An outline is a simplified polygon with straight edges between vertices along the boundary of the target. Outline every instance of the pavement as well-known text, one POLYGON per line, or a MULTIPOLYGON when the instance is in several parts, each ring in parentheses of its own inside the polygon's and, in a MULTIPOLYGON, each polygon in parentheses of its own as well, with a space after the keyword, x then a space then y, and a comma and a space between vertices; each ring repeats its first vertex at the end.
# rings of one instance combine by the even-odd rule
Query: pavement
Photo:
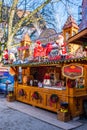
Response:
POLYGON ((59 121, 57 118, 57 114, 55 113, 53 113, 49 111, 35 107, 24 103, 18 101, 10 102, 7 101, 6 98, 4 98, 0 97, 0 108, 1 106, 5 106, 7 107, 21 112, 31 116, 42 121, 57 127, 65 130, 69 130, 73 129, 78 128, 82 125, 84 124, 81 122, 78 121, 80 120, 73 120, 66 122, 59 121))

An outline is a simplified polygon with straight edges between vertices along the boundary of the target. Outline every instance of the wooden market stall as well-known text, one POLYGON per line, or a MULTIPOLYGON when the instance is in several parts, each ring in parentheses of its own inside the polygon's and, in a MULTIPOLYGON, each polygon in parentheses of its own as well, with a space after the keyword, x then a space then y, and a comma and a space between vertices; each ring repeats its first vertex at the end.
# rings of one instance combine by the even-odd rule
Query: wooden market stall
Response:
MULTIPOLYGON (((24 57, 27 59, 17 59, 17 61, 10 64, 8 65, 11 67, 11 71, 15 71, 15 79, 14 92, 16 100, 41 108, 52 111, 57 113, 57 112, 61 111, 63 113, 69 112, 69 119, 82 115, 85 111, 84 106, 84 102, 87 102, 87 54, 86 45, 84 49, 83 44, 75 45, 75 48, 73 44, 73 49, 72 51, 71 40, 68 44, 68 49, 71 45, 71 51, 66 51, 67 46, 63 41, 64 39, 62 35, 58 35, 58 39, 55 44, 47 43, 46 48, 42 46, 41 42, 37 41, 35 44, 35 48, 30 50, 29 51, 30 45, 26 45, 22 46, 24 44, 22 43, 20 48, 18 50, 19 55, 23 56, 23 50, 26 50, 24 51, 24 57), (25 52, 28 52, 27 56, 25 56, 27 53, 25 52), (62 45, 61 43, 62 40, 62 45)), ((87 30, 84 36, 82 35, 79 37, 75 35, 76 38, 81 40, 85 39, 85 35, 87 34, 87 30)), ((76 26, 70 29, 75 32, 75 27, 76 27, 77 30, 77 26, 76 26)), ((65 28, 64 28, 66 33, 67 33, 67 31, 71 33, 71 31, 70 31, 65 28)), ((69 20, 69 22, 71 18, 70 16, 69 20)), ((70 39, 74 39, 74 37, 70 39)), ((76 40, 75 38, 74 43, 76 40)), ((31 45, 32 47, 32 42, 31 45)))
MULTIPOLYGON (((86 56, 83 56, 83 54, 81 51, 80 53, 82 54, 82 57, 77 57, 79 55, 76 55, 76 57, 71 57, 70 54, 65 56, 66 57, 58 56, 57 57, 57 59, 49 59, 42 60, 42 58, 37 60, 28 62, 29 63, 20 63, 20 65, 18 60, 18 63, 9 64, 10 68, 11 66, 11 70, 15 71, 15 81, 14 92, 16 100, 38 107, 52 111, 57 113, 60 108, 64 113, 67 111, 69 111, 71 118, 73 118, 79 116, 84 113, 84 102, 87 101, 87 60, 86 56), (61 104, 63 104, 69 107, 61 107, 61 104)), ((77 49, 76 51, 78 54, 79 52, 80 51, 77 51, 78 50, 82 51, 82 49, 77 49)), ((81 45, 80 45, 80 46, 84 47, 81 45)))
POLYGON ((59 112, 58 111, 60 108, 60 104, 63 103, 68 103, 69 107, 69 110, 71 114, 72 119, 73 118, 82 114, 83 114, 84 110, 83 107, 83 103, 86 99, 87 101, 87 79, 86 81, 87 75, 87 64, 86 66, 87 61, 83 59, 79 59, 77 60, 69 60, 65 62, 67 63, 51 62, 53 63, 46 62, 48 63, 33 64, 21 65, 21 72, 19 71, 20 67, 20 65, 16 66, 12 66, 12 68, 16 68, 16 77, 17 75, 15 82, 14 91, 16 98, 16 100, 42 108, 55 112, 59 112), (53 78, 51 82, 51 85, 45 85, 45 83, 42 87, 42 84, 41 84, 44 78, 44 74, 47 73, 55 73, 56 80, 55 82, 53 78), (20 76, 22 80, 20 82, 20 76), (53 83, 56 82, 56 84, 53 83), (73 65, 72 63, 73 61, 73 65), (65 78, 64 76, 65 74, 65 78), (19 81, 18 79, 19 77, 19 81))

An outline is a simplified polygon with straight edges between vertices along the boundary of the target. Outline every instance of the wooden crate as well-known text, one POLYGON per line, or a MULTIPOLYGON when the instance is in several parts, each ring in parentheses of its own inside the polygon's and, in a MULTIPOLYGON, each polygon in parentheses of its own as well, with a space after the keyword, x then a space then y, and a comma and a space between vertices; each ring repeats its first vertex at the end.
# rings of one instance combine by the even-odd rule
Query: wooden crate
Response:
POLYGON ((70 121, 70 116, 69 112, 60 112, 59 110, 57 117, 58 120, 63 121, 65 122, 70 121))
POLYGON ((10 102, 14 101, 15 99, 15 97, 13 96, 8 96, 7 94, 7 101, 10 102))

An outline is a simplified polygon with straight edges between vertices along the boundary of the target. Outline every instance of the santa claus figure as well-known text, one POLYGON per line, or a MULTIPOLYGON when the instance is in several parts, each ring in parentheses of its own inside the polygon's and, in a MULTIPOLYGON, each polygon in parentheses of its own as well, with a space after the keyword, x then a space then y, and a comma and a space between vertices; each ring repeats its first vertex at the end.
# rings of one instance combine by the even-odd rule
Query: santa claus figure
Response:
POLYGON ((41 44, 41 41, 37 40, 39 41, 36 41, 36 47, 34 49, 34 58, 37 58, 39 62, 40 60, 40 59, 43 55, 44 50, 41 44))
POLYGON ((4 63, 4 64, 8 64, 9 55, 8 54, 8 50, 6 50, 8 49, 4 50, 2 59, 4 63))
POLYGON ((12 63, 16 61, 16 58, 14 53, 12 51, 9 56, 10 63, 12 63))
POLYGON ((64 43, 64 37, 61 35, 59 35, 57 40, 56 41, 57 45, 58 43, 59 49, 59 54, 60 54, 62 59, 66 59, 65 58, 67 54, 66 43, 64 43))

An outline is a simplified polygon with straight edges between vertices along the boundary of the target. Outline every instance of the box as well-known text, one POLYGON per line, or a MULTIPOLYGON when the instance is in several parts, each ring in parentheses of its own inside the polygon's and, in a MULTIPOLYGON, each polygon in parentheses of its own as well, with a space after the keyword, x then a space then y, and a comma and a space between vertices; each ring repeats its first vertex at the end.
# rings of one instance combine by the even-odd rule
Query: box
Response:
POLYGON ((59 111, 57 115, 57 119, 61 121, 68 122, 66 121, 70 121, 70 113, 68 112, 61 112, 59 111))
POLYGON ((8 96, 7 94, 7 101, 10 102, 14 101, 15 99, 15 97, 13 96, 8 96))

